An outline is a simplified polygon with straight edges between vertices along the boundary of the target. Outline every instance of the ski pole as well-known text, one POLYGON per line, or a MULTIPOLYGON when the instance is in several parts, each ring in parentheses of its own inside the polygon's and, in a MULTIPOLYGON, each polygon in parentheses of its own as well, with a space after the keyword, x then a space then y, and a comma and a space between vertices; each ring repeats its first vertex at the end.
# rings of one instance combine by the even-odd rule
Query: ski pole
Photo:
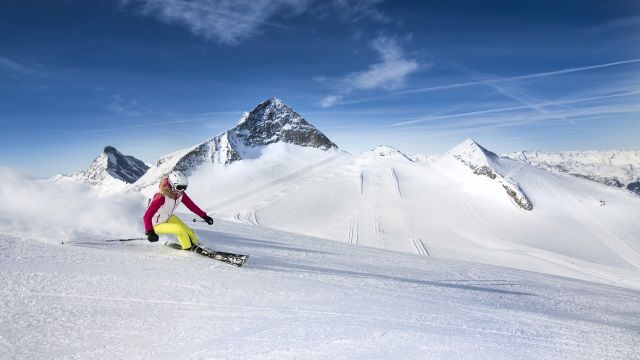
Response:
POLYGON ((119 238, 117 239, 104 239, 98 240, 76 241, 61 241, 61 244, 89 244, 93 243, 112 242, 119 242, 136 241, 147 240, 147 238, 119 238))

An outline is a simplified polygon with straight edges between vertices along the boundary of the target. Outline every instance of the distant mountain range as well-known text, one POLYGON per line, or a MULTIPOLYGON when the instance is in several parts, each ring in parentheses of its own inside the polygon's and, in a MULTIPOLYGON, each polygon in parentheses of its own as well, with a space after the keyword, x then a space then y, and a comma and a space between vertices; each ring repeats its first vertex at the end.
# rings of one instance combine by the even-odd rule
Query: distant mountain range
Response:
MULTIPOLYGON (((156 183, 158 178, 174 170, 188 172, 205 163, 227 165, 239 160, 258 158, 265 146, 276 143, 285 143, 324 150, 337 150, 338 146, 300 115, 279 99, 271 98, 259 104, 252 110, 243 115, 236 126, 200 144, 162 156, 154 165, 150 166, 132 156, 123 155, 111 146, 104 147, 104 152, 85 170, 71 177, 95 186, 130 184, 129 189, 139 190, 156 183)), ((486 176, 500 183, 508 195, 523 209, 530 210, 533 206, 518 186, 501 172, 502 162, 511 159, 552 172, 569 174, 585 178, 618 188, 625 188, 640 195, 640 151, 580 151, 553 153, 523 151, 497 155, 471 140, 467 140, 448 152, 478 175, 486 176)), ((399 156, 411 161, 426 164, 433 164, 440 156, 420 154, 406 155, 392 147, 382 145, 373 150, 383 156, 399 156)))
POLYGON ((610 186, 627 189, 640 195, 640 151, 572 151, 553 153, 534 151, 522 151, 503 154, 503 156, 529 164, 552 172, 569 174, 590 179, 610 186))
POLYGON ((407 155, 397 148, 382 145, 364 153, 352 154, 345 152, 301 116, 278 99, 272 97, 241 117, 237 125, 200 144, 163 156, 151 167, 108 146, 87 170, 66 179, 88 183, 105 193, 139 192, 147 198, 157 190, 158 178, 175 169, 186 172, 191 183, 189 193, 203 210, 221 219, 348 243, 428 256, 452 258, 564 275, 568 272, 578 278, 635 282, 638 277, 631 269, 640 268, 640 252, 637 247, 639 197, 629 192, 638 180, 638 152, 577 152, 554 154, 521 152, 500 156, 471 139, 464 140, 443 155, 407 155))

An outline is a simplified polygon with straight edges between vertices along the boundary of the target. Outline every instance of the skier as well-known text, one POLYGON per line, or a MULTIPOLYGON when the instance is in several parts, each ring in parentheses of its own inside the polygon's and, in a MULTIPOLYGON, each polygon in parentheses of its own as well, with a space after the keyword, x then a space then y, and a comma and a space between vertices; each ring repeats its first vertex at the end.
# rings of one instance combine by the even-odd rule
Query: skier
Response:
POLYGON ((197 206, 187 195, 185 191, 187 187, 188 183, 187 177, 180 171, 173 171, 166 177, 161 178, 159 186, 159 192, 155 194, 148 207, 143 218, 145 229, 145 233, 150 242, 155 242, 159 240, 158 234, 172 234, 176 235, 179 243, 183 250, 187 250, 196 249, 199 240, 194 231, 181 221, 173 212, 178 205, 182 203, 191 211, 202 218, 209 225, 213 225, 213 219, 197 206))

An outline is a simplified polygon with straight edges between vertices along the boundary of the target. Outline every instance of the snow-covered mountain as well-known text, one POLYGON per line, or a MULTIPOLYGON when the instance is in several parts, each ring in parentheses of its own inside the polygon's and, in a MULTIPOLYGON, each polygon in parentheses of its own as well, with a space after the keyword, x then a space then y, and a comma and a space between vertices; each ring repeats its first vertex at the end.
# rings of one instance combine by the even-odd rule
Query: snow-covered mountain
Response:
POLYGON ((396 159, 402 161, 415 161, 410 158, 405 154, 398 149, 390 146, 382 145, 378 146, 371 151, 377 155, 376 156, 396 159))
POLYGON ((611 186, 628 189, 640 195, 640 151, 611 151, 572 151, 553 153, 534 151, 522 151, 503 154, 504 156, 550 171, 560 173, 566 173, 587 178, 611 186))
POLYGON ((467 166, 477 175, 482 175, 496 181, 500 184, 511 199, 521 208, 525 210, 532 210, 533 206, 527 197, 520 188, 518 184, 508 178, 508 172, 513 168, 513 164, 507 163, 513 161, 498 157, 495 153, 487 150, 471 139, 467 139, 449 151, 448 154, 452 156, 467 166))
POLYGON ((129 184, 133 183, 143 176, 149 168, 144 162, 132 156, 122 154, 114 146, 106 146, 103 151, 90 165, 87 169, 69 177, 59 175, 52 178, 55 181, 60 181, 68 178, 88 184, 101 189, 122 189, 129 184))
POLYGON ((243 115, 236 126, 198 145, 163 156, 158 161, 135 185, 136 189, 144 188, 156 182, 159 177, 173 170, 189 172, 201 164, 217 164, 228 165, 238 160, 258 158, 266 146, 277 143, 284 143, 323 150, 335 150, 339 148, 321 132, 308 122, 300 115, 277 98, 270 98, 243 115))
POLYGON ((500 157, 471 140, 466 140, 439 158, 425 163, 412 161, 396 149, 384 146, 359 154, 299 151, 306 148, 291 146, 272 153, 272 148, 259 158, 237 162, 224 169, 203 165, 190 175, 190 195, 208 212, 214 212, 218 218, 257 226, 394 251, 485 263, 640 288, 640 244, 635 234, 640 233, 640 198, 585 179, 556 174, 513 160, 500 157))
POLYGON ((148 196, 155 192, 158 177, 177 167, 190 175, 190 195, 206 211, 226 220, 389 250, 480 262, 604 282, 619 277, 617 283, 640 288, 640 254, 637 241, 632 234, 640 233, 640 224, 636 216, 640 204, 634 195, 618 191, 588 180, 551 173, 522 162, 499 156, 469 138, 441 156, 408 156, 395 148, 382 145, 366 153, 354 154, 336 151, 338 147, 279 100, 269 99, 242 117, 237 126, 201 144, 162 157, 154 167, 129 188, 148 196))
POLYGON ((0 296, 3 307, 0 330, 0 358, 227 358, 250 359, 403 358, 509 359, 585 358, 632 359, 640 357, 640 310, 638 299, 640 287, 640 197, 582 178, 553 173, 517 161, 501 158, 469 139, 438 158, 413 162, 399 150, 384 146, 357 155, 275 141, 249 157, 226 165, 210 162, 191 168, 189 196, 217 220, 213 226, 189 221, 192 215, 180 206, 176 214, 193 226, 203 245, 219 250, 250 254, 249 262, 241 270, 192 253, 161 246, 175 237, 162 235, 162 241, 108 242, 104 239, 143 237, 144 196, 134 191, 96 200, 94 191, 79 182, 40 181, 0 166, 0 196, 12 200, 0 205, 0 296), (506 192, 505 185, 516 185, 534 207, 524 212, 506 192))

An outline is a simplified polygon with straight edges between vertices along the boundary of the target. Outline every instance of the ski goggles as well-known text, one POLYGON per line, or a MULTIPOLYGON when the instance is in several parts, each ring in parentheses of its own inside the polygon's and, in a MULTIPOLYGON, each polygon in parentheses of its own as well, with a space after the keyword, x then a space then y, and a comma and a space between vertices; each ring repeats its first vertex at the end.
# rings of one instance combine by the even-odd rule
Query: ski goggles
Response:
POLYGON ((185 191, 187 189, 187 185, 179 185, 175 186, 175 188, 177 191, 185 191))

